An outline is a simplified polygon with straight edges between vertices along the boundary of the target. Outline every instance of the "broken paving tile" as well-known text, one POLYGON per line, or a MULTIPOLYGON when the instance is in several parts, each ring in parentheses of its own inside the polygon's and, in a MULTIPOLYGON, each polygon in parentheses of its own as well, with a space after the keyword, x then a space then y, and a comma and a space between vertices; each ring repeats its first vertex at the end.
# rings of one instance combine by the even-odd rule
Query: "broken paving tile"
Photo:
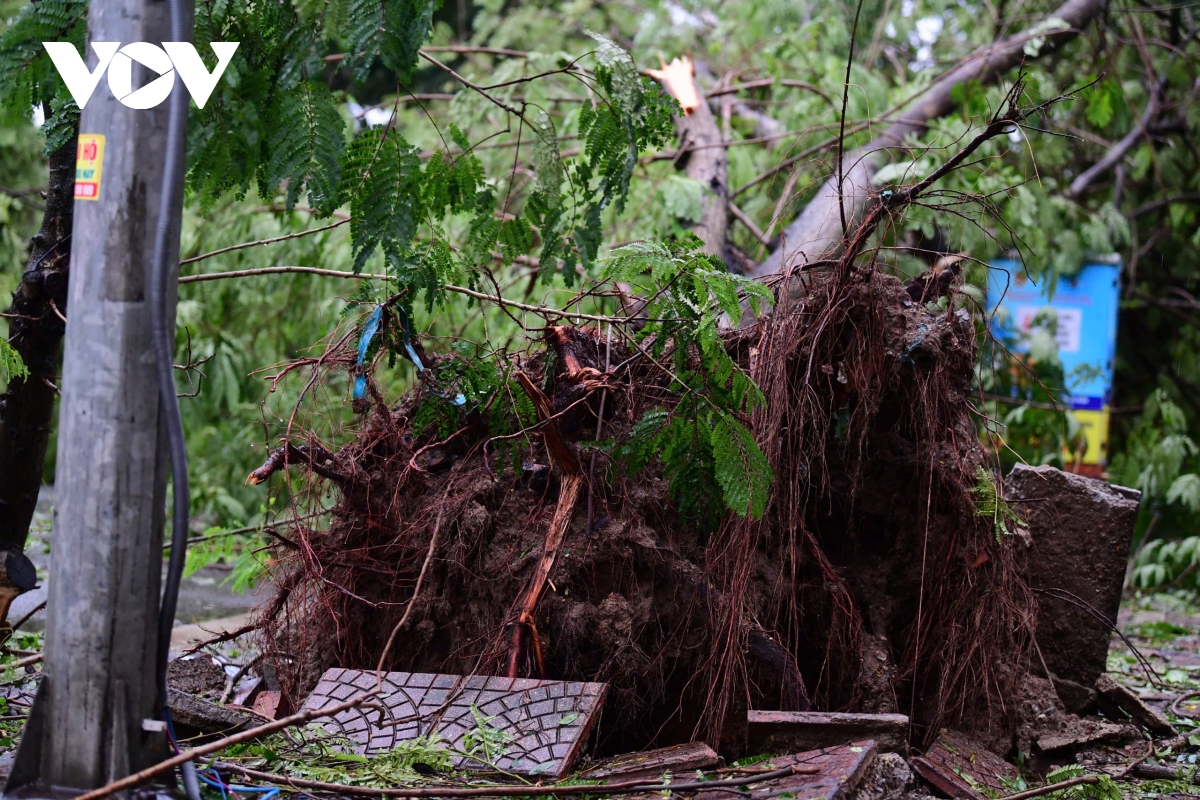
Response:
POLYGON ((1037 739, 1036 745, 1043 754, 1066 749, 1072 749, 1102 742, 1116 740, 1123 732, 1123 726, 1094 720, 1080 720, 1077 730, 1043 736, 1037 739))
MULTIPOLYGON (((797 753, 772 759, 760 765, 763 769, 781 769, 792 765, 818 769, 817 774, 798 774, 740 787, 738 794, 751 800, 766 800, 770 798, 785 798, 789 800, 840 800, 847 797, 857 787, 877 753, 876 742, 865 740, 830 748, 797 753)), ((729 789, 699 791, 694 796, 695 800, 729 800, 731 793, 729 789)))
POLYGON ((944 731, 922 757, 912 758, 912 764, 920 776, 940 791, 952 797, 976 800, 988 796, 1001 796, 1011 793, 1012 782, 1020 776, 1016 768, 965 735, 957 732, 944 731))
MULTIPOLYGON (((464 769, 496 769, 531 777, 558 778, 567 775, 583 746, 605 696, 606 684, 420 673, 390 672, 383 675, 382 708, 352 708, 322 722, 327 729, 357 743, 354 752, 371 755, 391 750, 401 742, 437 734, 452 750, 465 750, 464 738, 479 727, 476 714, 487 720, 487 726, 505 733, 512 739, 491 765, 467 756, 454 756, 454 766, 464 769), (558 695, 572 703, 564 712, 564 706, 550 697, 558 695)), ((307 709, 318 709, 336 704, 345 692, 341 687, 361 687, 367 677, 371 688, 376 684, 373 671, 333 669, 326 672, 303 706, 307 709)))
POLYGON ((1109 717, 1114 717, 1111 710, 1115 709, 1126 714, 1135 722, 1153 734, 1161 736, 1178 736, 1178 731, 1163 714, 1151 708, 1129 689, 1118 683, 1105 673, 1096 680, 1096 688, 1100 695, 1101 710, 1109 717))
POLYGON ((878 751, 907 754, 908 717, 900 714, 876 714, 821 712, 797 712, 749 710, 748 715, 749 748, 754 752, 783 752, 830 747, 861 739, 873 739, 878 751))
POLYGON ((704 742, 693 742, 648 751, 625 754, 603 761, 582 773, 580 777, 589 780, 622 780, 658 777, 667 772, 681 776, 686 772, 718 766, 722 759, 704 742))
POLYGON ((275 719, 279 717, 280 705, 282 696, 280 691, 265 690, 259 693, 254 700, 253 709, 256 713, 260 714, 269 719, 275 719))

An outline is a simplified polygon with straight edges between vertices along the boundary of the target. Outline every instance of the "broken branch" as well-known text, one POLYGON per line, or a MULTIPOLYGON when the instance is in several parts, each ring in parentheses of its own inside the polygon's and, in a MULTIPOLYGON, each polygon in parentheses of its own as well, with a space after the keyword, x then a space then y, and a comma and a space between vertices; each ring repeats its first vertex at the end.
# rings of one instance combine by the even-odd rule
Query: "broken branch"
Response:
MULTIPOLYGON (((795 775, 819 774, 819 769, 814 767, 794 766, 735 779, 675 783, 651 782, 640 780, 609 784, 578 784, 562 786, 524 786, 504 785, 477 787, 444 787, 440 786, 380 788, 344 785, 296 778, 254 770, 240 765, 222 763, 220 767, 233 770, 249 777, 298 788, 323 790, 351 796, 356 795, 383 797, 502 797, 515 796, 602 795, 690 791, 738 787, 795 775)), ((92 800, 85 796, 77 800, 92 800)))
POLYGON ((305 724, 315 719, 335 715, 343 711, 360 706, 374 695, 375 691, 371 690, 338 704, 319 709, 307 709, 296 714, 277 720, 183 751, 172 757, 126 777, 77 796, 74 800, 99 800, 115 793, 135 786, 149 779, 197 758, 292 726, 305 724))

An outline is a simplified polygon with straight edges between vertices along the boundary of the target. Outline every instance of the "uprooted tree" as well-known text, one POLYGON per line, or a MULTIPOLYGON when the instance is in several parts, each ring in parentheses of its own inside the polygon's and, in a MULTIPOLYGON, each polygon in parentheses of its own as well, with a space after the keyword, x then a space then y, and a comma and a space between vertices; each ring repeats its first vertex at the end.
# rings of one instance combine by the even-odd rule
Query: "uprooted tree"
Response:
MULTIPOLYGON (((283 471, 290 514, 271 529, 265 552, 275 591, 257 622, 267 658, 293 703, 331 666, 550 676, 609 681, 613 698, 601 727, 608 747, 705 737, 737 750, 744 708, 848 708, 911 713, 917 737, 951 723, 1003 740, 1011 735, 1014 690, 1026 672, 1035 605, 1021 574, 1022 541, 979 510, 981 496, 996 499, 995 457, 982 446, 974 394, 978 341, 970 297, 955 290, 961 266, 929 220, 957 219, 1020 246, 1003 222, 985 225, 1015 173, 987 171, 1045 125, 1057 93, 1020 78, 1020 65, 1053 58, 1105 9, 1100 0, 1070 0, 1018 33, 998 10, 994 39, 881 115, 888 124, 871 136, 872 116, 853 120, 850 69, 835 91, 803 83, 833 111, 828 139, 776 162, 737 189, 730 188, 730 156, 738 143, 769 145, 786 137, 768 113, 740 98, 754 82, 683 58, 654 71, 670 92, 640 73, 616 38, 588 33, 583 57, 453 43, 420 48, 434 26, 435 3, 205 5, 198 9, 197 41, 241 41, 230 75, 191 126, 190 188, 206 214, 255 188, 273 210, 349 222, 352 273, 316 264, 186 276, 187 283, 301 272, 363 278, 346 318, 317 355, 289 360, 272 377, 271 389, 300 384, 271 427, 272 454, 248 479, 255 485, 283 471), (678 230, 618 247, 620 223, 656 197, 633 189, 649 167, 664 168, 678 230), (350 139, 335 93, 382 81, 392 88, 360 114, 350 139), (895 276, 890 251, 933 252, 935 268, 907 283, 895 276), (813 189, 803 189, 805 158, 832 152, 813 189), (405 139, 406 119, 433 123, 423 149, 405 139), (930 123, 966 109, 953 128, 938 142, 930 123), (776 241, 771 235, 800 200, 808 202, 776 241), (733 116, 754 123, 753 135, 734 139, 733 116), (451 99, 446 121, 425 106, 451 99), (330 422, 347 408, 357 415, 346 428, 330 422), (436 310, 454 319, 431 334, 436 310), (419 80, 452 93, 411 91, 419 80)), ((0 79, 7 105, 52 100, 59 89, 29 42, 83 36, 82 3, 38 0, 0 40, 0 79)), ((42 460, 28 449, 0 452, 7 465, 42 460)), ((854 14, 844 65, 863 47, 854 14)), ((250 247, 248 243, 194 255, 195 263, 250 247)), ((881 26, 866 47, 878 59, 881 26)))

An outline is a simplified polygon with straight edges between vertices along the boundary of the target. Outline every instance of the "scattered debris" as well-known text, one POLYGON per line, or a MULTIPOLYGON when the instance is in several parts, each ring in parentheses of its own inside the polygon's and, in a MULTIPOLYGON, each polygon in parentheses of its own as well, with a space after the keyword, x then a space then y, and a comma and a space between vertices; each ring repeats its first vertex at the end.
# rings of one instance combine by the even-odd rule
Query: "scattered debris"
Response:
POLYGON ((1095 688, 1082 685, 1072 680, 1052 675, 1052 683, 1055 691, 1067 710, 1076 714, 1084 714, 1089 713, 1095 709, 1099 693, 1095 688))
POLYGON ((704 742, 693 742, 648 751, 631 753, 608 759, 584 771, 579 777, 589 780, 602 780, 642 778, 661 776, 668 772, 677 775, 686 771, 699 770, 719 766, 723 760, 704 742))
POLYGON ((256 677, 245 679, 237 686, 232 696, 232 704, 253 707, 254 702, 259 694, 263 689, 264 682, 262 678, 256 677))
POLYGON ((879 753, 867 768, 858 785, 848 796, 848 800, 898 800, 909 797, 915 782, 913 772, 903 757, 894 753, 879 753))
POLYGON ((858 739, 873 738, 877 750, 907 755, 909 718, 899 714, 872 714, 821 712, 797 712, 752 710, 748 712, 749 749, 754 752, 777 752, 802 749, 813 749, 843 744, 858 739))
POLYGON ((180 692, 214 701, 219 698, 224 689, 227 677, 224 667, 210 655, 198 654, 175 659, 168 664, 167 681, 170 687, 180 692))
MULTIPOLYGON (((606 693, 606 684, 424 673, 382 672, 381 702, 370 707, 352 708, 330 717, 323 725, 358 743, 355 752, 366 755, 391 750, 399 743, 419 737, 437 737, 464 755, 455 755, 454 764, 457 768, 498 770, 519 775, 558 779, 569 773, 588 736, 606 693), (501 742, 503 746, 473 748, 467 740, 501 742)), ((305 710, 320 710, 376 687, 377 681, 374 671, 331 669, 326 672, 304 705, 305 710)))
POLYGON ((975 800, 1007 794, 1019 775, 1018 770, 979 743, 964 735, 953 731, 944 731, 922 757, 915 757, 910 761, 917 773, 939 791, 951 797, 975 800))
POLYGON ((1037 747, 1044 753, 1054 753, 1067 750, 1076 750, 1083 747, 1100 743, 1115 741, 1121 737, 1125 731, 1123 726, 1094 719, 1081 720, 1073 731, 1043 736, 1037 740, 1037 747))
POLYGON ((563 785, 522 785, 502 784, 463 786, 434 786, 375 789, 289 777, 248 768, 238 764, 221 764, 221 768, 248 777, 301 789, 313 789, 345 795, 428 797, 504 797, 518 794, 529 797, 584 795, 599 796, 619 795, 636 800, 659 800, 664 794, 696 800, 726 800, 731 794, 762 800, 777 798, 789 800, 842 800, 850 798, 868 775, 876 755, 874 742, 867 740, 838 747, 777 757, 743 768, 730 768, 702 774, 693 779, 615 781, 602 784, 578 783, 563 785), (746 787, 744 791, 730 792, 735 788, 746 787))
POLYGON ((279 716, 282 699, 282 695, 280 691, 276 690, 266 690, 258 693, 253 703, 253 710, 257 713, 269 719, 275 719, 279 716))
MULTIPOLYGON (((865 740, 830 748, 798 753, 772 759, 763 765, 763 769, 777 769, 789 767, 816 769, 816 774, 797 774, 766 781, 755 788, 751 795, 756 800, 771 798, 787 798, 791 800, 837 800, 848 797, 861 783, 878 752, 875 741, 865 740)), ((702 792, 696 795, 696 800, 728 800, 729 794, 725 792, 702 792)))
POLYGON ((1122 711, 1136 723, 1151 733, 1160 736, 1176 736, 1179 732, 1163 714, 1151 708, 1129 689, 1116 682, 1110 676, 1103 674, 1097 679, 1096 688, 1099 693, 1099 702, 1101 710, 1108 718, 1119 719, 1122 711))
POLYGON ((1141 492, 1048 467, 1031 467, 1018 464, 1005 480, 1005 496, 1029 527, 1034 542, 1029 565, 1029 582, 1039 602, 1036 641, 1048 669, 1056 676, 1084 686, 1092 686, 1105 669, 1111 633, 1115 628, 1141 492))
POLYGON ((173 723, 180 728, 190 728, 205 734, 228 734, 251 729, 262 724, 270 719, 242 707, 224 705, 172 688, 168 688, 168 705, 173 723))

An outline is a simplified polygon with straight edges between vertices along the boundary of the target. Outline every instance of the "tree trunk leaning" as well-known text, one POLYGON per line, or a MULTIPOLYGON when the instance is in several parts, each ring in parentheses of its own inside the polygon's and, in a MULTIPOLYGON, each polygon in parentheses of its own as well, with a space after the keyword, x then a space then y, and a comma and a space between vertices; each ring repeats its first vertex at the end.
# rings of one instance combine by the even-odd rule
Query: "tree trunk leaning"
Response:
MULTIPOLYGON (((888 161, 887 149, 901 146, 908 135, 921 133, 929 122, 952 112, 959 105, 954 98, 954 89, 972 80, 987 85, 1031 57, 1024 49, 1040 37, 1044 39, 1037 51, 1037 56, 1044 55, 1082 31, 1105 7, 1105 0, 1068 0, 1039 24, 996 44, 980 48, 935 82, 874 140, 865 146, 845 153, 843 157, 843 179, 840 186, 837 173, 827 180, 797 218, 784 232, 781 245, 752 272, 757 278, 791 270, 811 261, 837 256, 843 243, 842 214, 838 207, 843 205, 847 227, 853 229, 861 220, 873 196, 872 182, 877 170, 888 161), (1066 27, 1048 27, 1052 21, 1066 22, 1066 27)), ((803 282, 796 281, 796 289, 801 291, 803 282)))

